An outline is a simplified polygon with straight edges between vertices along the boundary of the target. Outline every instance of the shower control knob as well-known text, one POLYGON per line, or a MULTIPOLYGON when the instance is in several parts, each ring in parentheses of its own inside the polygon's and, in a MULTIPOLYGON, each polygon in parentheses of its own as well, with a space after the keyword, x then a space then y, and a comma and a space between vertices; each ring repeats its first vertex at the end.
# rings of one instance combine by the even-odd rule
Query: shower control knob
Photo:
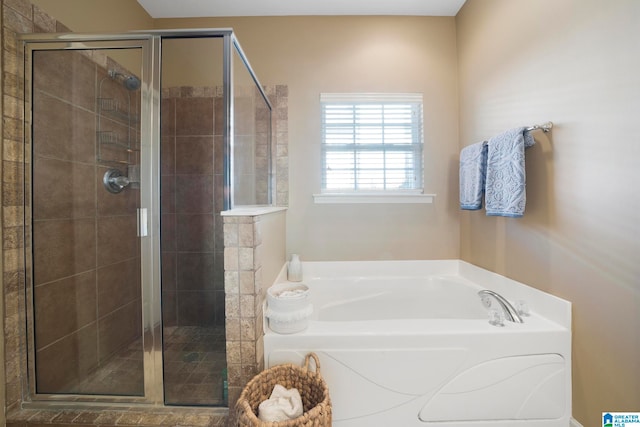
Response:
POLYGON ((122 175, 122 174, 119 170, 114 168, 115 169, 109 169, 105 174, 103 178, 103 183, 107 191, 116 194, 121 192, 124 188, 130 184, 128 177, 122 175))

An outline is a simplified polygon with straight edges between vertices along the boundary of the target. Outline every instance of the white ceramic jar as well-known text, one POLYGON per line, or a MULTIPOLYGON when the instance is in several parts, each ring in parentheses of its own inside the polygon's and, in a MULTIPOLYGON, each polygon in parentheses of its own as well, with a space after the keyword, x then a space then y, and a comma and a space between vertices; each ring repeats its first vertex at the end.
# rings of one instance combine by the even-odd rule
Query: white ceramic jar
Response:
POLYGON ((281 283, 270 287, 267 291, 267 306, 265 314, 269 321, 269 327, 276 333, 288 334, 302 331, 307 328, 309 319, 312 313, 313 309, 309 299, 309 289, 305 284, 289 283, 281 283))

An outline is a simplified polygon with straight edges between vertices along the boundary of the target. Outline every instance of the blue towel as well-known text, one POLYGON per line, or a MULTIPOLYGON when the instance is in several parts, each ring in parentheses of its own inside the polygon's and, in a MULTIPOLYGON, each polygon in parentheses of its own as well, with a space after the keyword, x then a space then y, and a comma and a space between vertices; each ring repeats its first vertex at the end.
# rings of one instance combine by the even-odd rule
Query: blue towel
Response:
POLYGON ((461 150, 460 157, 460 168, 459 172, 460 190, 460 208, 466 210, 479 210, 482 206, 482 199, 484 191, 487 156, 487 147, 486 142, 481 142, 466 147, 461 150))
POLYGON ((524 149, 536 143, 525 127, 519 127, 505 132, 490 139, 488 143, 487 168, 485 190, 485 198, 486 214, 490 216, 523 217, 526 201, 525 183, 525 164, 524 149))

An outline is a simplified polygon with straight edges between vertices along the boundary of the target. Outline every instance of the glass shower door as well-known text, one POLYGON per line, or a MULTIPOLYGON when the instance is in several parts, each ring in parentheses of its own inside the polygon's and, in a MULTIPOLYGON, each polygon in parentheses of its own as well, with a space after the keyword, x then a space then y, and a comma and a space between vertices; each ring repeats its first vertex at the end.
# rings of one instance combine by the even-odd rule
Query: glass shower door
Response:
POLYGON ((204 37, 167 37, 162 40, 162 58, 161 189, 163 349, 164 401, 166 405, 226 406, 225 376, 227 371, 226 355, 223 222, 220 213, 224 209, 223 166, 224 123, 223 38, 220 34, 204 37))
POLYGON ((33 323, 29 352, 33 375, 31 386, 35 394, 51 394, 145 396, 145 370, 143 362, 143 316, 140 223, 145 221, 141 208, 141 86, 143 51, 140 42, 83 43, 84 48, 69 44, 62 48, 47 46, 30 49, 31 73, 25 86, 31 86, 31 144, 25 148, 27 192, 26 206, 30 206, 31 258, 27 270, 30 293, 29 320, 33 323))

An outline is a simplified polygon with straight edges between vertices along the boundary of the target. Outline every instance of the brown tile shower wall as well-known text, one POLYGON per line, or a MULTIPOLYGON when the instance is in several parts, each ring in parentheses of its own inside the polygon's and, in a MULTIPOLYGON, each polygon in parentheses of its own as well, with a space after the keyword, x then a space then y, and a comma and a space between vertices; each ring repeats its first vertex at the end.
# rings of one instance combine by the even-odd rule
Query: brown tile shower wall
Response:
MULTIPOLYGON (((27 1, 2 1, 3 33, 3 190, 2 217, 4 266, 6 408, 10 410, 17 408, 27 384, 24 360, 27 339, 24 330, 25 282, 34 280, 33 296, 37 300, 35 338, 40 364, 38 381, 43 391, 56 391, 94 367, 120 347, 140 335, 139 313, 140 309, 139 258, 135 233, 135 208, 138 197, 131 191, 116 198, 101 192, 100 177, 105 168, 96 161, 96 84, 106 73, 106 67, 116 65, 103 54, 62 53, 33 57, 38 72, 34 75, 34 108, 39 114, 34 124, 35 152, 26 159, 34 165, 33 217, 34 227, 30 229, 31 218, 25 218, 32 196, 23 197, 25 151, 30 152, 30 147, 24 147, 24 84, 21 66, 24 59, 16 39, 16 33, 64 31, 68 29, 27 1), (25 270, 24 252, 31 252, 31 236, 33 236, 33 269, 25 270), (122 333, 122 324, 130 325, 129 334, 122 333), (79 349, 79 354, 66 351, 71 347, 79 349), (118 238, 116 244, 106 236, 118 238)), ((106 118, 102 122, 115 130, 128 126, 106 118)))
MULTIPOLYGON (((35 347, 38 366, 37 381, 39 392, 61 392, 106 361, 114 353, 140 336, 140 250, 136 230, 136 209, 139 205, 139 190, 129 187, 117 195, 107 192, 102 184, 102 175, 114 165, 99 161, 97 131, 111 131, 121 140, 137 133, 127 118, 99 111, 96 100, 99 96, 116 100, 135 117, 139 116, 138 95, 129 93, 119 84, 108 77, 107 70, 96 63, 98 56, 104 64, 110 61, 94 52, 89 56, 73 51, 41 51, 34 54, 33 113, 33 263, 35 347)), ((137 162, 135 156, 130 157, 121 147, 102 148, 102 158, 137 162)), ((126 167, 118 166, 122 173, 127 174, 126 167)))
POLYGON ((224 325, 224 291, 222 221, 219 213, 223 208, 223 128, 220 120, 222 116, 222 92, 220 88, 204 87, 181 87, 163 89, 162 96, 161 164, 162 256, 162 289, 164 326, 201 326, 224 325))

